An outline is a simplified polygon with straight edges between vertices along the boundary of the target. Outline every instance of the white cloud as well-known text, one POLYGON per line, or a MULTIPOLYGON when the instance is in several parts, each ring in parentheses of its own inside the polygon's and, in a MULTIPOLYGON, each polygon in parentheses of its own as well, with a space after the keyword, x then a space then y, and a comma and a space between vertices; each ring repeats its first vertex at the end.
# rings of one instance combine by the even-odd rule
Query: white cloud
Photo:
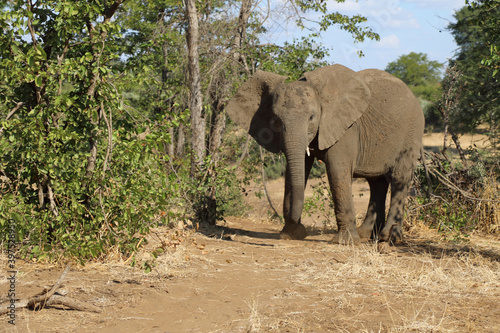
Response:
POLYGON ((348 0, 342 3, 331 1, 328 6, 329 11, 337 11, 343 14, 351 15, 358 14, 365 16, 368 20, 368 24, 378 30, 387 28, 410 29, 420 28, 420 25, 413 12, 403 8, 400 0, 348 0))
POLYGON ((401 44, 401 40, 395 35, 394 34, 384 37, 382 37, 379 42, 374 45, 378 48, 389 49, 396 49, 400 48, 401 44))
POLYGON ((342 3, 339 3, 335 1, 330 1, 327 6, 328 10, 331 11, 337 11, 342 13, 345 12, 349 12, 358 11, 362 8, 359 2, 354 0, 348 0, 342 3))
POLYGON ((388 11, 392 13, 399 11, 400 7, 399 5, 400 1, 398 0, 347 0, 342 3, 338 3, 335 1, 330 1, 328 4, 328 11, 338 11, 344 14, 350 14, 359 13, 365 15, 369 12, 375 10, 384 10, 388 11))
POLYGON ((421 28, 421 26, 416 18, 412 17, 408 17, 408 19, 392 19, 386 27, 390 28, 409 29, 417 29, 421 28))
POLYGON ((404 0, 403 2, 413 3, 417 5, 418 7, 422 8, 439 9, 443 9, 450 8, 459 9, 465 6, 465 0, 404 0))

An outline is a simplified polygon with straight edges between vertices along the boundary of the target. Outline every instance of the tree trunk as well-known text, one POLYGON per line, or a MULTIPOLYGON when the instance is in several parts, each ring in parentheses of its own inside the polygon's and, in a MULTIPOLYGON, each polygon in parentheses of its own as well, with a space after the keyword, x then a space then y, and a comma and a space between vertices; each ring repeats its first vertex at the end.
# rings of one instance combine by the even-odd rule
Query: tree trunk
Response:
MULTIPOLYGON (((209 88, 210 98, 212 102, 212 116, 210 120, 210 136, 208 142, 211 161, 207 176, 208 178, 213 180, 217 179, 217 169, 220 158, 219 149, 221 144, 226 122, 226 115, 224 112, 224 107, 230 88, 230 83, 228 79, 228 73, 225 71, 218 71, 212 79, 211 84, 209 88)), ((252 0, 243 0, 241 5, 240 14, 230 53, 234 61, 243 63, 246 71, 249 75, 250 72, 241 51, 242 45, 246 35, 246 28, 248 19, 250 15, 252 0)), ((217 183, 212 181, 208 192, 208 196, 205 199, 206 211, 202 214, 205 218, 205 222, 211 225, 215 225, 217 217, 217 183)), ((227 68, 229 72, 239 73, 239 69, 231 62, 227 68)))
POLYGON ((198 23, 198 18, 196 6, 196 0, 186 0, 186 15, 188 20, 187 39, 188 61, 190 98, 189 107, 191 114, 191 127, 192 133, 191 142, 193 152, 191 162, 191 174, 195 175, 200 168, 205 157, 205 119, 203 113, 201 83, 198 47, 199 32, 198 23))
MULTIPOLYGON (((163 61, 162 69, 161 84, 161 88, 159 89, 158 96, 159 99, 165 107, 160 107, 158 111, 164 116, 166 116, 165 111, 167 110, 171 112, 172 111, 173 101, 170 99, 166 99, 165 101, 161 101, 161 99, 168 86, 168 65, 169 43, 163 41, 161 45, 163 61)), ((165 19, 165 8, 160 8, 158 11, 157 28, 160 36, 163 36, 167 31, 164 21, 165 19)), ((168 131, 170 138, 170 142, 166 146, 167 155, 172 158, 175 154, 175 147, 174 128, 170 127, 168 131)), ((172 116, 168 116, 170 121, 172 116)))
POLYGON ((175 145, 174 128, 172 127, 171 126, 168 130, 170 138, 170 141, 167 145, 167 155, 171 158, 173 158, 175 155, 175 145))
POLYGON ((177 157, 181 157, 184 156, 185 137, 184 126, 183 124, 180 124, 177 130, 177 134, 176 151, 175 153, 177 157))
MULTIPOLYGON (((228 96, 230 83, 227 79, 225 74, 216 74, 220 77, 212 81, 214 86, 210 90, 212 102, 212 108, 213 112, 211 124, 210 143, 210 153, 212 154, 213 164, 216 165, 219 157, 218 150, 221 144, 226 122, 226 116, 224 112, 225 100, 228 96)), ((246 71, 249 73, 248 67, 242 54, 241 50, 246 37, 246 29, 252 6, 252 0, 242 0, 238 22, 234 35, 231 51, 233 59, 244 63, 246 71)))
POLYGON ((233 55, 233 59, 237 61, 241 61, 247 74, 250 74, 250 71, 244 55, 241 50, 246 39, 246 29, 249 17, 251 13, 252 5, 252 0, 242 0, 238 22, 238 23, 232 47, 233 55))
POLYGON ((221 108, 220 110, 214 111, 212 118, 212 123, 210 141, 210 152, 212 156, 212 161, 215 166, 219 160, 219 149, 222 142, 222 138, 224 133, 226 121, 226 115, 221 108))
MULTIPOLYGON (((211 163, 208 172, 208 177, 211 179, 217 179, 217 170, 220 157, 219 149, 221 144, 226 122, 226 115, 223 111, 223 106, 221 100, 215 96, 212 96, 213 100, 213 110, 211 123, 210 136, 209 149, 211 156, 211 163)), ((209 196, 207 199, 209 212, 211 213, 206 215, 210 218, 207 222, 211 225, 215 225, 217 217, 217 203, 216 199, 217 193, 217 189, 216 182, 213 182, 210 187, 209 192, 209 196)), ((226 82, 223 83, 227 86, 226 82)))

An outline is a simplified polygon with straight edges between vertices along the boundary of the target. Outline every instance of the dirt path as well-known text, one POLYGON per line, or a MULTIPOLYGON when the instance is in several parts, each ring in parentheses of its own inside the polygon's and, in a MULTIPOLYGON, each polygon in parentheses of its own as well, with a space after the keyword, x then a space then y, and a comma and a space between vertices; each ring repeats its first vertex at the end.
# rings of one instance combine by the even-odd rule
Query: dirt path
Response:
MULTIPOLYGON (((18 310, 15 327, 8 324, 6 317, 1 317, 0 331, 17 332, 334 332, 500 332, 500 241, 492 239, 477 239, 474 246, 462 247, 442 243, 432 233, 423 238, 415 232, 402 246, 378 249, 373 243, 352 247, 328 244, 330 234, 318 230, 304 241, 281 241, 276 238, 280 225, 233 218, 220 228, 188 236, 177 249, 161 256, 150 274, 116 261, 109 264, 93 264, 70 271, 65 282, 68 295, 101 307, 104 311, 98 314, 50 309, 37 312, 18 310)), ((17 295, 33 295, 56 280, 63 268, 18 261, 17 295)), ((160 240, 172 239, 172 233, 157 228, 149 246, 160 240)), ((6 295, 5 277, 1 275, 0 294, 6 295)))

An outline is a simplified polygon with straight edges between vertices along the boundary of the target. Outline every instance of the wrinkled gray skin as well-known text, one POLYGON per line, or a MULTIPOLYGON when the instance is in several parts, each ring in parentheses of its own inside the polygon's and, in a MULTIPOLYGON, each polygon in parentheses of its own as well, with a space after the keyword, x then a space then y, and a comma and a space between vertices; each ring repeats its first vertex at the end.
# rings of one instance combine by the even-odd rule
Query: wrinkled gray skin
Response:
POLYGON ((240 87, 226 107, 229 116, 252 135, 260 145, 272 152, 284 152, 287 161, 283 210, 285 225, 280 234, 282 239, 303 239, 308 235, 301 222, 306 182, 315 158, 324 161, 332 193, 339 232, 332 241, 341 244, 358 243, 363 239, 374 238, 379 240, 396 242, 402 239, 403 206, 416 162, 420 152, 424 127, 424 117, 419 102, 403 82, 384 71, 372 69, 355 72, 341 65, 334 65, 307 72, 301 80, 285 84, 285 77, 276 74, 259 71, 240 87), (370 199, 364 224, 357 228, 351 188, 352 178, 366 178, 370 187, 370 199), (391 189, 390 207, 386 223, 385 204, 389 185, 391 189))

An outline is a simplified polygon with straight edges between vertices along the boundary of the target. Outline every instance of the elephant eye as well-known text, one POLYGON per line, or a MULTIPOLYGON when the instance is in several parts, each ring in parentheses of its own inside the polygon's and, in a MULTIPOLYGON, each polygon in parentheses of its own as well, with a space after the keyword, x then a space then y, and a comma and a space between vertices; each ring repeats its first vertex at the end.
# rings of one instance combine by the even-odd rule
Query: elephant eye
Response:
POLYGON ((314 115, 311 115, 309 119, 309 121, 312 121, 314 119, 314 115))
POLYGON ((272 130, 276 132, 280 131, 282 124, 280 119, 276 117, 272 118, 270 123, 271 125, 272 130))

